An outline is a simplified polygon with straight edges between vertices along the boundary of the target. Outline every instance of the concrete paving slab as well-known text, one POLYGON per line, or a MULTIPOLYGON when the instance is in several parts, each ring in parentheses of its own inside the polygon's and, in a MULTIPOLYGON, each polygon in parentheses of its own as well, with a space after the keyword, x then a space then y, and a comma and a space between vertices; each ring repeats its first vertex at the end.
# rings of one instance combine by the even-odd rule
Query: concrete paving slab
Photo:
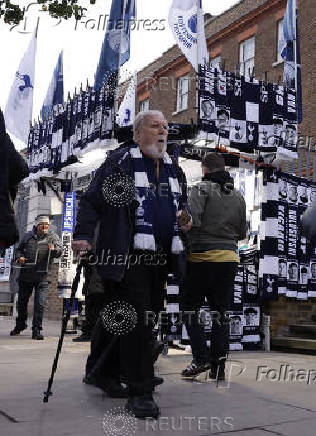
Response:
POLYGON ((316 432, 316 419, 306 421, 302 422, 287 423, 276 426, 271 426, 267 429, 272 432, 278 433, 282 435, 291 436, 315 436, 316 432))
POLYGON ((286 365, 290 365, 293 371, 316 369, 316 357, 312 356, 257 352, 236 352, 231 354, 231 383, 217 386, 215 382, 186 382, 181 379, 180 372, 192 360, 190 355, 178 350, 172 350, 168 356, 159 358, 156 372, 165 378, 165 383, 157 388, 155 398, 161 409, 161 417, 156 421, 143 421, 128 417, 124 409, 125 400, 115 400, 104 397, 101 390, 81 383, 85 362, 89 349, 89 343, 72 343, 73 336, 66 336, 53 387, 53 395, 47 404, 42 403, 43 393, 46 388, 57 346, 60 324, 55 322, 45 322, 45 341, 32 341, 28 333, 15 337, 7 336, 14 323, 8 320, 0 320, 0 436, 101 436, 105 434, 120 436, 138 435, 147 436, 162 434, 167 436, 178 435, 190 436, 234 433, 241 436, 267 436, 271 435, 292 436, 314 436, 316 422, 315 381, 299 380, 283 376, 286 365), (273 371, 267 376, 261 372, 258 381, 258 365, 266 370, 281 371, 281 376, 273 380, 273 371), (105 430, 101 426, 106 413, 105 430), (117 416, 117 407, 121 414, 117 416))

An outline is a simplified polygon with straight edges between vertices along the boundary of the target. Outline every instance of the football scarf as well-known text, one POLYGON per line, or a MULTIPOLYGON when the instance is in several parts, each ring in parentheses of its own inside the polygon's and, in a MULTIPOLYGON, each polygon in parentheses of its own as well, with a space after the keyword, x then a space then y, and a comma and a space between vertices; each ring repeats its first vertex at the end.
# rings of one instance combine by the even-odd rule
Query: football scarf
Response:
POLYGON ((262 299, 277 299, 279 294, 284 295, 289 298, 294 298, 303 301, 316 296, 316 277, 315 248, 301 232, 300 222, 303 214, 307 207, 311 205, 316 192, 316 183, 284 173, 270 173, 266 175, 264 199, 262 205, 262 215, 259 274, 260 292, 262 299))
MULTIPOLYGON (((131 148, 129 151, 132 159, 134 171, 134 178, 136 190, 136 198, 139 204, 135 214, 135 224, 134 249, 156 251, 156 242, 153 234, 152 211, 152 203, 154 194, 150 188, 143 156, 138 146, 131 148)), ((179 230, 177 216, 179 205, 179 199, 181 194, 176 172, 175 166, 168 154, 164 152, 163 161, 167 174, 168 180, 162 180, 162 183, 168 183, 173 199, 174 216, 173 235, 171 247, 172 254, 180 254, 185 250, 181 239, 179 235, 179 230)))
POLYGON ((266 152, 277 151, 280 157, 296 157, 297 143, 296 95, 295 90, 274 84, 242 76, 229 72, 222 72, 213 67, 201 66, 199 71, 198 106, 198 124, 202 138, 244 151, 260 150, 266 152))

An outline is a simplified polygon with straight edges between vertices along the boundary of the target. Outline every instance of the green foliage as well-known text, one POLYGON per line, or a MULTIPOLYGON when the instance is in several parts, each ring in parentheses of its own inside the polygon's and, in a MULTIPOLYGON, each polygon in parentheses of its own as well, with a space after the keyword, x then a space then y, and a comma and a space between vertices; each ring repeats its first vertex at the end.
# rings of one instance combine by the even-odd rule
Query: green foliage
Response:
MULTIPOLYGON (((61 19, 68 19, 73 17, 77 20, 81 20, 84 10, 83 6, 78 5, 78 0, 37 0, 37 3, 42 4, 42 11, 48 11, 52 18, 61 19)), ((0 0, 0 22, 2 18, 6 24, 19 24, 23 20, 25 12, 25 8, 21 9, 19 5, 13 3, 9 0, 0 0)), ((90 0, 90 4, 95 4, 96 0, 90 0)), ((32 0, 29 1, 32 3, 32 0)))

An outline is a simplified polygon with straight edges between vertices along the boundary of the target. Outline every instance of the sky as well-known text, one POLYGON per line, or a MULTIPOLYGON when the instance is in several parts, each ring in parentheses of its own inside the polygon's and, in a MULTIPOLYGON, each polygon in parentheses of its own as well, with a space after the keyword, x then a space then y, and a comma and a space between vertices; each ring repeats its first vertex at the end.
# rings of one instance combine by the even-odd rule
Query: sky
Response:
MULTIPOLYGON (((0 57, 1 61, 0 76, 0 107, 4 110, 15 72, 28 45, 39 17, 39 22, 33 107, 33 119, 38 117, 60 51, 64 49, 64 88, 65 98, 69 90, 73 94, 75 87, 79 88, 81 83, 85 87, 88 78, 90 84, 94 82, 94 77, 104 36, 103 24, 105 15, 110 13, 111 0, 97 0, 95 5, 91 6, 88 0, 78 0, 79 4, 87 8, 86 16, 76 23, 74 19, 59 22, 40 10, 40 6, 35 2, 20 0, 16 0, 12 3, 28 6, 25 20, 18 26, 12 28, 0 20, 0 57)), ((174 44, 173 36, 168 24, 168 16, 171 0, 137 0, 137 10, 139 23, 138 28, 131 32, 131 58, 122 68, 124 75, 131 75, 134 71, 138 71, 153 61, 174 44), (141 20, 153 19, 162 20, 158 26, 164 30, 144 30, 141 20)), ((217 16, 241 0, 203 0, 203 11, 217 16)))

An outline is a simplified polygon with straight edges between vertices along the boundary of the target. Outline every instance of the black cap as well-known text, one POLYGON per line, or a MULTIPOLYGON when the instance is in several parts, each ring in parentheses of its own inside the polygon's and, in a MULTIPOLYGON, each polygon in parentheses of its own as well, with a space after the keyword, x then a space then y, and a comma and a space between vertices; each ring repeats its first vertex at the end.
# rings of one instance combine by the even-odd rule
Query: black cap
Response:
POLYGON ((225 161, 223 157, 220 153, 212 152, 214 153, 208 153, 202 160, 202 165, 206 167, 211 171, 218 170, 218 171, 225 170, 225 161))

